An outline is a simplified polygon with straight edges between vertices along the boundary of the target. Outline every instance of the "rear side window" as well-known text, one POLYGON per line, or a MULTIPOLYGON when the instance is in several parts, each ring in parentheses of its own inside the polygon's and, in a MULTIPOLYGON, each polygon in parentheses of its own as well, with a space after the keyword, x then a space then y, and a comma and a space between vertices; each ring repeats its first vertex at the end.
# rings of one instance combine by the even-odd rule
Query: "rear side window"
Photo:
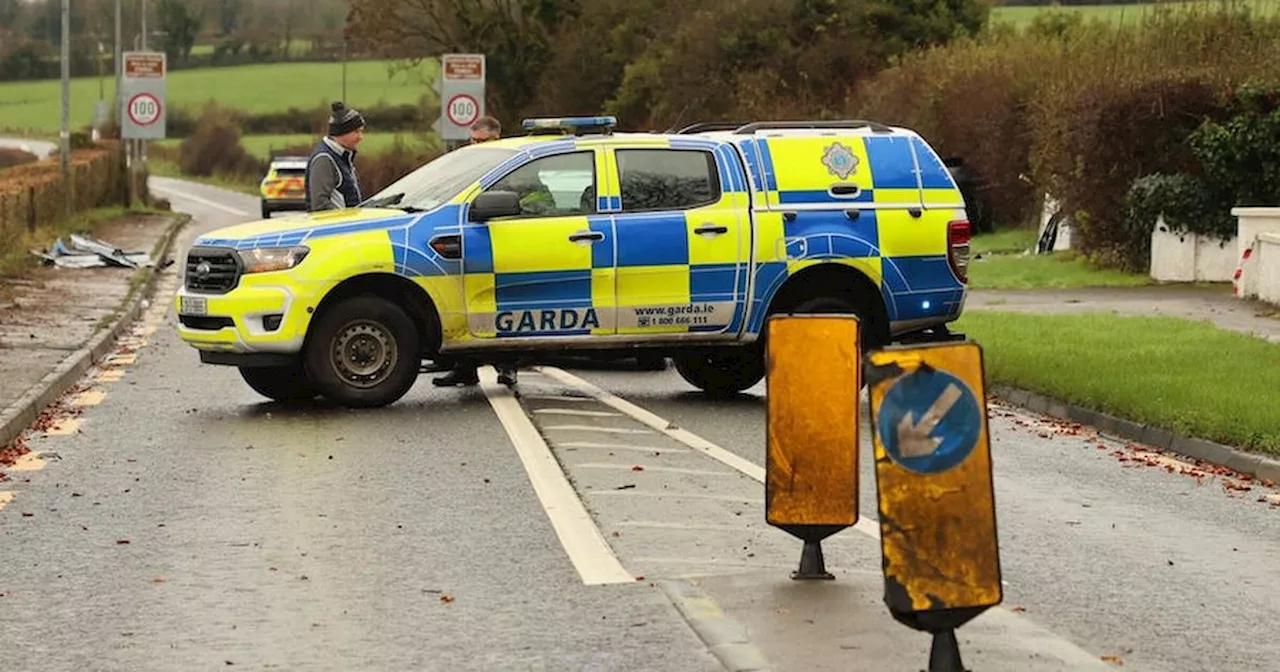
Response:
POLYGON ((637 212, 661 210, 684 210, 712 204, 720 200, 720 185, 714 156, 709 152, 693 150, 647 149, 624 149, 615 151, 618 166, 621 192, 622 212, 637 212))

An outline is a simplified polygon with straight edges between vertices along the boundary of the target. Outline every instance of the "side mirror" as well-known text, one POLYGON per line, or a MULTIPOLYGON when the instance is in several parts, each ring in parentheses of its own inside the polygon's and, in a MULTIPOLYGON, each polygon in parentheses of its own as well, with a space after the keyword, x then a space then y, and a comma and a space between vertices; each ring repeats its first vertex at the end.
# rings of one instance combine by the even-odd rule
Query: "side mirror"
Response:
POLYGON ((522 211, 519 194, 511 191, 493 191, 480 194, 470 205, 468 219, 473 222, 483 222, 494 218, 520 215, 522 211))

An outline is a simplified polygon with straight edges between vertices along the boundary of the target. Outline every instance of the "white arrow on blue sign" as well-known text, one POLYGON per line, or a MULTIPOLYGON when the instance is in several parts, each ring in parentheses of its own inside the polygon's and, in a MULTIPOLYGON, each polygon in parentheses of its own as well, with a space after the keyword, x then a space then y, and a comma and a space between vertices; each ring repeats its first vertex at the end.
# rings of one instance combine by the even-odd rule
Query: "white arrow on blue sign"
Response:
POLYGON ((982 413, 974 393, 964 381, 946 371, 925 368, 919 369, 896 380, 886 393, 879 407, 877 429, 882 444, 890 459, 910 471, 922 474, 939 474, 955 468, 971 454, 979 439, 982 426, 982 413))

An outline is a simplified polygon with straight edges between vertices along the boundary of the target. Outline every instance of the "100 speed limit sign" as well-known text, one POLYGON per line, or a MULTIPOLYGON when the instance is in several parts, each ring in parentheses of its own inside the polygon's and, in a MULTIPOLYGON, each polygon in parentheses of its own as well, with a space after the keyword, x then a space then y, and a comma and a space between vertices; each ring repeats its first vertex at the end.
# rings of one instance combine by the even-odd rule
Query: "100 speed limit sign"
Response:
POLYGON ((148 126, 155 123, 160 118, 161 110, 161 104, 157 97, 148 93, 141 93, 132 97, 129 101, 127 111, 129 117, 132 122, 140 126, 148 126))
POLYGON ((449 99, 446 109, 446 113, 450 122, 458 126, 469 126, 477 120, 480 108, 477 100, 469 94, 457 94, 449 99))

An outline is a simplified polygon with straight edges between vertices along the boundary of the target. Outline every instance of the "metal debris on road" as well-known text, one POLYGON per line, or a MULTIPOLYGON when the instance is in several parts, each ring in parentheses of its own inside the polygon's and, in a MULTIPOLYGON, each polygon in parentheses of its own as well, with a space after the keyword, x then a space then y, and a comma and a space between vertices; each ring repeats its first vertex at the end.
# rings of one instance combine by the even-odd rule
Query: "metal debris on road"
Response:
POLYGON ((144 251, 127 252, 107 242, 75 234, 69 235, 70 245, 65 244, 61 238, 57 239, 48 251, 30 250, 31 254, 41 258, 46 266, 56 266, 62 268, 90 268, 111 266, 134 269, 155 266, 150 254, 144 251))

